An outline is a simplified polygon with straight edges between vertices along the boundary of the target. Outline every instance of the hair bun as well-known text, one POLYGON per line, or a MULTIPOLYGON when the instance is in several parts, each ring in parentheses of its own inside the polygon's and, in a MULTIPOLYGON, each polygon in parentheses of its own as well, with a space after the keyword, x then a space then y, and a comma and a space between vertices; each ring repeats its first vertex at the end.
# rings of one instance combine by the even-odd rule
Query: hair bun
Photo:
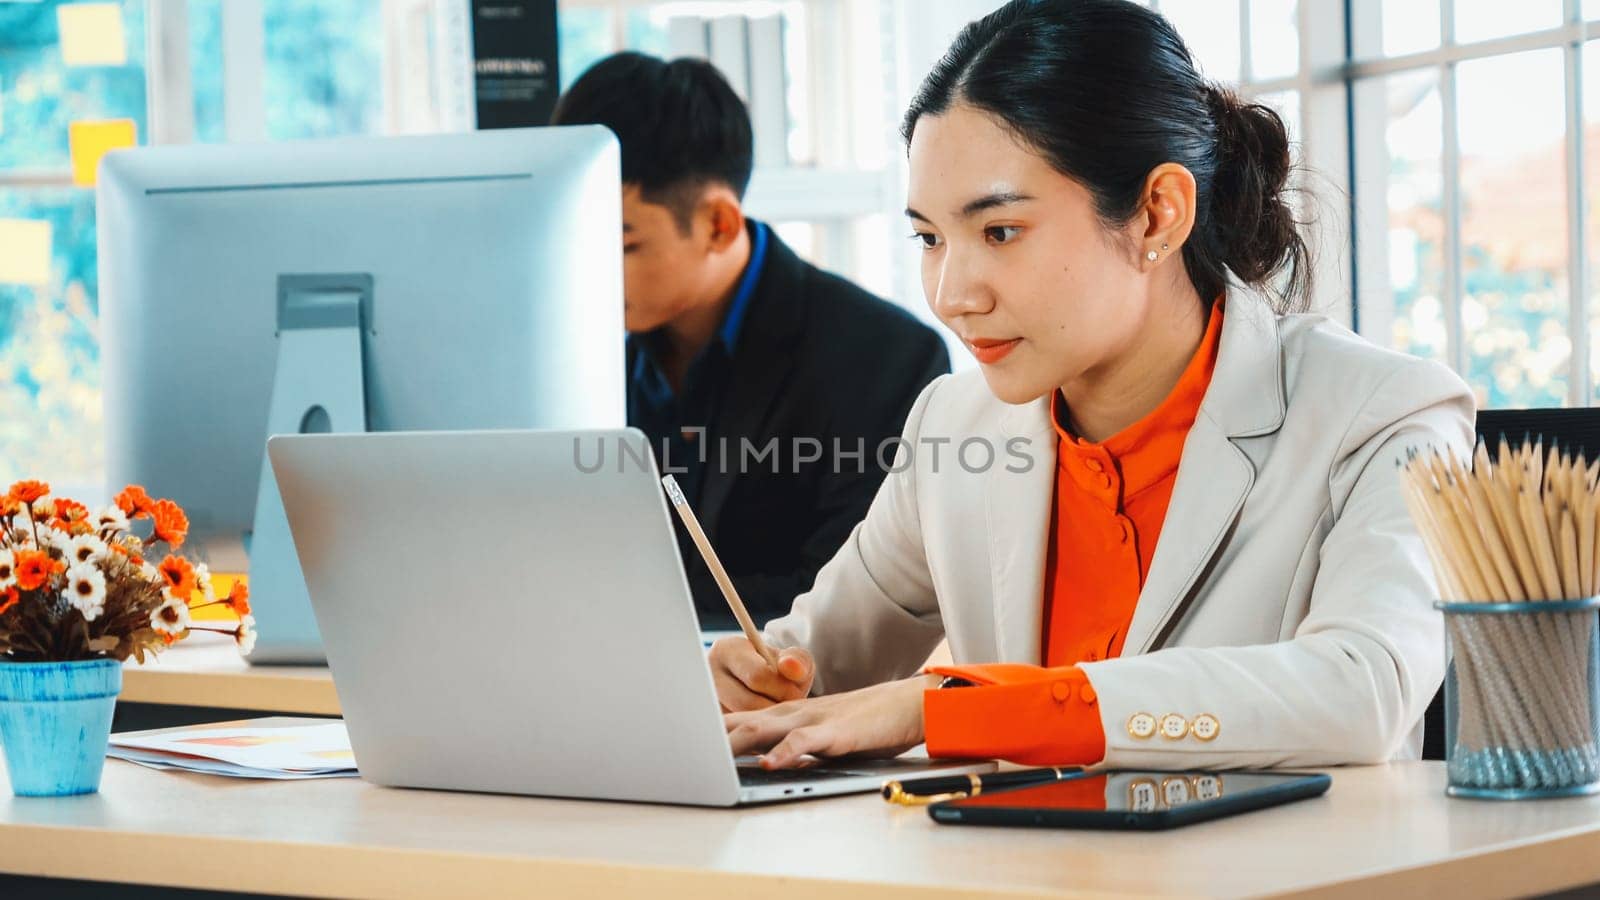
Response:
POLYGON ((1211 195, 1213 206, 1212 215, 1219 232, 1223 261, 1238 278, 1249 284, 1261 284, 1292 261, 1298 277, 1303 271, 1308 251, 1285 195, 1292 166, 1288 134, 1282 117, 1270 107, 1242 99, 1231 90, 1208 84, 1204 90, 1215 125, 1218 159, 1211 195))

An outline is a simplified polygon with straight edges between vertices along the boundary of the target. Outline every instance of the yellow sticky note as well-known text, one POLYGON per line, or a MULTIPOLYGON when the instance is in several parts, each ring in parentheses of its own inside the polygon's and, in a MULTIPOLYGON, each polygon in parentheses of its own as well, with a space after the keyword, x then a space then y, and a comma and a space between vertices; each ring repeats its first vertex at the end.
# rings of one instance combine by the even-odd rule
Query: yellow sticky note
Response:
POLYGON ((136 145, 136 123, 130 119, 73 122, 69 126, 69 144, 72 163, 74 184, 81 186, 94 186, 96 178, 96 167, 101 157, 109 150, 136 145))
MULTIPOLYGON (((243 581, 248 587, 248 575, 241 573, 229 573, 213 572, 211 576, 214 592, 219 599, 227 597, 234 583, 243 581)), ((221 604, 194 610, 191 618, 201 621, 236 621, 239 617, 227 606, 221 604)))
POLYGON ((68 66, 120 66, 128 63, 121 6, 116 3, 75 3, 62 5, 57 8, 58 29, 63 60, 68 66))
POLYGON ((0 218, 0 284, 17 284, 38 286, 49 284, 52 250, 52 226, 50 221, 0 218))

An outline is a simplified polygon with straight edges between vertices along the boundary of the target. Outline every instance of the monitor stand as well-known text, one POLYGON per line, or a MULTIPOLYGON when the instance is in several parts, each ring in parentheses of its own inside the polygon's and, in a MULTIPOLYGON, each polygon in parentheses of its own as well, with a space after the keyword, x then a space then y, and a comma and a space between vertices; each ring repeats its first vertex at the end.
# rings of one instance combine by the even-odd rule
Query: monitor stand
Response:
MULTIPOLYGON (((278 351, 266 431, 267 435, 358 432, 366 431, 362 329, 372 327, 373 278, 367 274, 330 274, 326 275, 281 275, 278 280, 278 351)), ((245 536, 253 612, 257 621, 258 641, 248 660, 254 664, 325 664, 323 647, 277 484, 264 451, 252 532, 245 536)))

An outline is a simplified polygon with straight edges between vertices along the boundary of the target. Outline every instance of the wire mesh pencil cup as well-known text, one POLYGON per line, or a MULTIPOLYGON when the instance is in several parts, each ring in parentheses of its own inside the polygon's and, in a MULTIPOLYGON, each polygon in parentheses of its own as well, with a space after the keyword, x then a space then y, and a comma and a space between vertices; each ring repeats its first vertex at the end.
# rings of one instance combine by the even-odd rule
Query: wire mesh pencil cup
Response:
POLYGON ((1449 795, 1490 799, 1522 799, 1573 796, 1600 792, 1600 711, 1596 677, 1600 648, 1600 598, 1544 602, 1436 602, 1446 616, 1445 742, 1449 795))

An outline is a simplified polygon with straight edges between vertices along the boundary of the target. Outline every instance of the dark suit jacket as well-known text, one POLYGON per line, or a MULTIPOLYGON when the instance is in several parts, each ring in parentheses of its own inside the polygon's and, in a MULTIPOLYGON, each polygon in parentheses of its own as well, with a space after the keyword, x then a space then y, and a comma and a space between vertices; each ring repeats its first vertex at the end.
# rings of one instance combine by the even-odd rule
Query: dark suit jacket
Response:
MULTIPOLYGON (((923 387, 951 366, 941 337, 907 312, 799 259, 774 233, 733 352, 731 376, 703 437, 707 460, 697 498, 691 498, 702 525, 758 625, 787 613, 794 598, 810 588, 819 568, 831 558, 864 515, 885 473, 878 461, 880 444, 890 442, 882 457, 888 464, 912 403, 923 387), (795 443, 809 438, 821 444, 821 460, 806 462, 816 446, 795 443), (862 457, 834 456, 835 440, 847 455, 864 448, 862 457), (718 448, 726 446, 728 463, 723 469, 718 448), (776 438, 776 453, 759 455, 776 438)), ((676 518, 681 551, 703 628, 735 628, 727 605, 694 544, 676 518)))

